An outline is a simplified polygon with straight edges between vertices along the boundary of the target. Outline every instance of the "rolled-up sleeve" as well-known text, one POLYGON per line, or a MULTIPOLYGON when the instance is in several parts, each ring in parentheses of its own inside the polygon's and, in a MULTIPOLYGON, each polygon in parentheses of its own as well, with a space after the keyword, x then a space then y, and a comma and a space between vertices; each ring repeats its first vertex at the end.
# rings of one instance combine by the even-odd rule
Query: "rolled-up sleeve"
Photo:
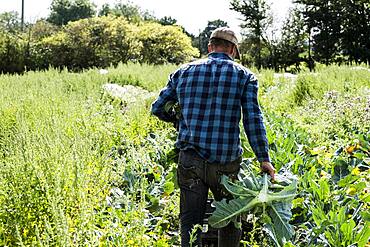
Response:
POLYGON ((263 122, 263 118, 258 101, 258 82, 256 78, 252 75, 249 80, 244 86, 242 97, 243 124, 249 142, 258 160, 261 162, 267 161, 270 162, 268 151, 268 141, 266 135, 266 130, 263 122))
POLYGON ((174 81, 174 74, 169 75, 169 79, 166 87, 162 89, 156 101, 152 104, 151 113, 156 116, 160 119, 167 122, 172 122, 176 121, 176 115, 171 112, 166 111, 166 105, 170 102, 174 104, 178 102, 176 93, 176 89, 174 81))

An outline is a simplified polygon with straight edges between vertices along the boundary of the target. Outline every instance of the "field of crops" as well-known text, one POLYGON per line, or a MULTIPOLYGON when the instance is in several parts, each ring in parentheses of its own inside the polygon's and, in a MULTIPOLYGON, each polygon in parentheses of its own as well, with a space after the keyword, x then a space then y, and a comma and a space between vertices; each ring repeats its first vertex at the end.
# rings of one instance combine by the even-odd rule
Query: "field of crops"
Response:
MULTIPOLYGON (((172 125, 163 123, 149 114, 150 106, 158 92, 166 83, 169 73, 176 69, 174 65, 156 66, 130 64, 108 69, 108 73, 101 73, 96 69, 87 70, 81 73, 72 73, 50 69, 44 72, 29 72, 23 75, 0 75, 0 246, 179 246, 178 228, 179 192, 176 183, 176 155, 173 150, 176 132, 172 125), (113 99, 101 88, 106 83, 138 86, 149 92, 139 96, 129 90, 123 100, 113 99)), ((292 204, 292 223, 295 231, 293 238, 284 246, 330 246, 337 247, 369 245, 370 227, 370 73, 369 67, 319 66, 313 74, 303 70, 299 75, 279 74, 265 70, 257 74, 260 85, 260 101, 263 108, 272 160, 277 170, 289 170, 298 177, 298 192, 292 204)), ((244 233, 242 243, 246 246, 273 246, 265 236, 257 215, 249 218, 252 230, 244 233)), ((244 136, 244 158, 248 158, 252 165, 252 169, 257 169, 257 164, 244 136)))

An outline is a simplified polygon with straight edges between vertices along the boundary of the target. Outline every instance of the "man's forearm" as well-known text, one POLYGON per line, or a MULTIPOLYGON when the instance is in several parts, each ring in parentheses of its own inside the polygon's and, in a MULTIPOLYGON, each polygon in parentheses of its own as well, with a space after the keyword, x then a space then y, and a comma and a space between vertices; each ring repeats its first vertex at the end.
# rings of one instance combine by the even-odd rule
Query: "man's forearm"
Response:
POLYGON ((161 120, 167 122, 176 122, 176 115, 170 112, 170 113, 165 111, 164 107, 160 107, 153 104, 152 106, 151 113, 156 116, 161 120))

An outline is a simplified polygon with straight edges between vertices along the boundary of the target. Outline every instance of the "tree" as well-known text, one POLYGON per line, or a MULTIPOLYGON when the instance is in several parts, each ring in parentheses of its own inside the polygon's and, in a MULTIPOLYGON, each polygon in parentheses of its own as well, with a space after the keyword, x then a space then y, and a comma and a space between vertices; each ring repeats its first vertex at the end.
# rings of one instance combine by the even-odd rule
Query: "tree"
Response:
POLYGON ((330 0, 326 1, 308 0, 296 0, 296 3, 304 5, 303 12, 308 29, 308 33, 311 34, 311 30, 315 30, 312 36, 312 42, 314 54, 314 58, 319 61, 329 64, 333 62, 340 62, 347 59, 351 62, 370 62, 370 41, 369 37, 370 33, 370 8, 368 0, 330 0))
POLYGON ((299 69, 299 64, 302 60, 301 56, 304 52, 306 46, 307 34, 305 31, 305 25, 303 17, 299 9, 295 8, 290 10, 289 16, 283 25, 282 30, 282 35, 281 40, 278 45, 277 57, 278 55, 277 64, 278 64, 285 69, 292 65, 296 65, 296 69, 300 70, 299 69))
POLYGON ((113 15, 118 17, 121 16, 127 19, 129 22, 138 23, 142 21, 157 21, 157 19, 148 11, 143 9, 129 1, 126 1, 125 3, 121 1, 121 2, 116 3, 113 8, 112 6, 111 8, 109 4, 104 4, 99 12, 98 16, 102 16, 113 15))
POLYGON ((139 6, 128 3, 126 4, 121 2, 116 4, 113 10, 114 15, 119 16, 125 17, 128 21, 133 22, 138 22, 142 20, 143 19, 141 15, 141 9, 139 6))
POLYGON ((171 17, 172 16, 165 16, 158 20, 157 21, 158 23, 165 26, 175 26, 179 27, 182 31, 184 33, 189 37, 191 38, 192 44, 194 47, 198 47, 198 46, 194 44, 198 44, 200 42, 196 43, 193 43, 195 36, 187 31, 184 27, 178 24, 176 19, 171 17))
POLYGON ((96 12, 95 10, 96 6, 88 0, 53 0, 51 7, 51 12, 47 20, 52 23, 56 25, 64 25, 71 21, 75 21, 80 19, 89 18, 95 16, 96 12))
POLYGON ((17 35, 1 30, 0 31, 0 73, 19 73, 24 71, 24 65, 25 67, 24 58, 24 54, 25 42, 17 37, 17 35))
POLYGON ((220 27, 228 27, 228 26, 227 22, 223 21, 224 20, 216 19, 218 20, 208 21, 208 23, 204 30, 199 34, 198 39, 194 42, 197 48, 198 47, 200 54, 207 54, 208 52, 208 45, 209 39, 211 35, 212 31, 220 27))
POLYGON ((61 27, 59 26, 57 26, 51 23, 46 21, 46 20, 41 19, 37 21, 36 22, 36 23, 29 25, 28 30, 25 31, 28 33, 30 33, 31 37, 30 37, 32 42, 36 42, 39 41, 44 38, 50 36, 59 31, 61 27))
POLYGON ((174 25, 168 25, 164 26, 157 23, 151 22, 147 22, 140 26, 139 31, 137 35, 137 39, 142 43, 142 47, 140 61, 147 63, 154 64, 173 63, 178 64, 186 62, 199 55, 197 50, 191 45, 191 41, 190 37, 186 35, 183 31, 182 27, 174 25))
POLYGON ((361 62, 370 63, 370 5, 368 1, 360 0, 342 0, 342 16, 341 47, 344 56, 348 56, 348 60, 351 62, 360 63, 361 62))
POLYGON ((189 37, 185 35, 180 27, 171 25, 166 26, 153 22, 143 22, 138 25, 129 22, 125 17, 106 16, 84 19, 69 23, 58 31, 47 37, 42 38, 34 43, 31 48, 31 56, 34 63, 33 67, 43 69, 47 68, 51 66, 60 68, 65 67, 72 70, 79 70, 92 67, 107 67, 111 65, 116 65, 120 62, 124 63, 131 61, 155 64, 170 63, 183 63, 188 61, 193 57, 198 55, 197 50, 191 46, 191 42, 189 37))
POLYGON ((109 4, 103 4, 100 10, 99 9, 98 15, 99 17, 104 16, 108 16, 109 14, 113 14, 112 10, 109 4))
POLYGON ((25 51, 26 43, 22 37, 21 28, 21 21, 17 12, 11 11, 13 12, 5 12, 0 14, 0 73, 19 73, 24 71, 25 67, 25 51))
POLYGON ((160 24, 165 25, 175 25, 177 22, 178 21, 170 16, 165 16, 163 17, 159 20, 159 22, 160 24))
POLYGON ((271 22, 269 11, 270 10, 265 0, 232 0, 230 9, 240 13, 244 17, 244 22, 240 27, 247 29, 246 32, 254 47, 255 48, 251 49, 256 51, 253 57, 255 59, 257 68, 261 68, 262 64, 261 53, 264 39, 263 35, 265 31, 271 22))
POLYGON ((112 64, 115 65, 121 62, 126 62, 132 59, 137 59, 141 46, 140 42, 135 38, 135 34, 138 28, 122 17, 107 16, 109 17, 97 17, 79 20, 68 24, 58 32, 50 36, 44 38, 34 44, 32 54, 36 63, 38 68, 48 68, 49 66, 60 67, 66 67, 73 70, 78 70, 91 67, 106 67, 112 64))
POLYGON ((337 15, 337 5, 330 1, 302 0, 297 0, 296 3, 303 5, 302 12, 304 16, 307 27, 307 31, 309 35, 310 41, 310 45, 312 42, 312 49, 314 52, 314 56, 316 60, 329 64, 332 62, 334 57, 338 54, 339 50, 337 45, 339 40, 340 26, 340 21, 337 15), (312 30, 314 32, 312 35, 312 30))
POLYGON ((14 11, 10 11, 12 12, 4 12, 0 14, 0 29, 5 30, 9 32, 13 33, 17 32, 21 30, 21 22, 18 13, 14 11))

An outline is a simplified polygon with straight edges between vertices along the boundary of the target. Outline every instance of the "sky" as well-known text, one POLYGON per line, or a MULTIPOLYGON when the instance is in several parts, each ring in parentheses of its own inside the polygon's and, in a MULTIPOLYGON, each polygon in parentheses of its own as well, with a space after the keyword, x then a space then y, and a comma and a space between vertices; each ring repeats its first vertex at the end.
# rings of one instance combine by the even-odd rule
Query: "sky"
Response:
MULTIPOLYGON (((208 21, 218 19, 226 21, 230 27, 238 33, 240 33, 241 16, 234 11, 229 10, 230 4, 230 0, 131 0, 131 2, 152 13, 157 17, 170 16, 176 19, 180 25, 184 26, 187 31, 196 35, 207 26, 208 21)), ((25 0, 25 20, 29 22, 35 22, 37 19, 48 16, 50 5, 52 0, 25 0)), ((292 5, 292 0, 267 0, 271 3, 271 8, 277 20, 281 20, 287 15, 289 7, 292 5)), ((21 12, 21 6, 22 0, 0 0, 0 13, 6 11, 16 11, 21 12)), ((99 7, 105 3, 108 3, 112 5, 118 1, 116 0, 92 0, 99 7)))

